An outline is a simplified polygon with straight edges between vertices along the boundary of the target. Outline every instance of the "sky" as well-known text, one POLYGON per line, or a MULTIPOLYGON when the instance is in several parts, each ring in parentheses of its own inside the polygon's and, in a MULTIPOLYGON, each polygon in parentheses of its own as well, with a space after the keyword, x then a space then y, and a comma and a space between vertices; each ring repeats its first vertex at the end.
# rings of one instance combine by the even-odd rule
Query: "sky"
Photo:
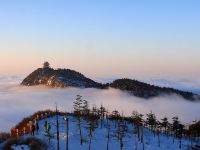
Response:
POLYGON ((128 77, 133 78, 158 76, 160 78, 192 79, 196 81, 200 81, 200 58, 200 8, 200 1, 196 0, 169 0, 165 1, 155 0, 144 0, 142 1, 124 0, 45 0, 2 0, 0 3, 0 75, 27 75, 35 69, 42 66, 43 61, 48 61, 53 68, 70 68, 81 72, 87 76, 92 77, 128 77))

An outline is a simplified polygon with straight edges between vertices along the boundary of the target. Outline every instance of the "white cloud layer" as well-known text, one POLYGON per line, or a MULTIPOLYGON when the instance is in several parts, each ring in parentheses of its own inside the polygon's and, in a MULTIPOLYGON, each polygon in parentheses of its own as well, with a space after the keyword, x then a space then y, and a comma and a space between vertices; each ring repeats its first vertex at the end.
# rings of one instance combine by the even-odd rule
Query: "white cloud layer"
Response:
MULTIPOLYGON (((38 110, 51 109, 55 109, 55 103, 57 103, 59 109, 66 111, 72 111, 73 102, 77 94, 82 95, 84 99, 88 100, 91 108, 93 104, 99 106, 102 104, 111 111, 116 109, 122 112, 126 115, 130 115, 133 110, 136 110, 141 113, 145 114, 151 111, 151 110, 156 114, 158 118, 162 118, 165 116, 171 118, 176 115, 179 116, 180 120, 185 123, 190 123, 194 120, 200 120, 200 102, 191 102, 187 101, 176 95, 172 95, 159 97, 147 100, 133 96, 125 92, 120 91, 115 89, 102 90, 98 89, 83 89, 75 88, 55 89, 44 87, 45 86, 27 87, 21 86, 17 84, 22 79, 18 78, 15 78, 1 83, 0 90, 0 116, 1 120, 0 131, 9 131, 12 126, 19 122, 22 118, 27 116, 38 110)), ((4 80, 2 77, 0 80, 4 80)))

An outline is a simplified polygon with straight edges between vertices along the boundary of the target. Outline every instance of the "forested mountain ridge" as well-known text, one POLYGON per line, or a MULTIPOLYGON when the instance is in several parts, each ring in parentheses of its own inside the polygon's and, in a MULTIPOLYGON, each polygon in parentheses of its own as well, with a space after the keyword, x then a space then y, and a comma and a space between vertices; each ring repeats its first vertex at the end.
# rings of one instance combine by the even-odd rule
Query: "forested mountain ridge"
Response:
POLYGON ((110 87, 118 89, 125 91, 127 91, 131 93, 136 96, 146 98, 150 98, 155 97, 160 95, 164 95, 175 94, 179 95, 188 100, 193 100, 200 99, 200 96, 191 92, 187 92, 171 88, 155 86, 156 85, 151 85, 146 83, 135 80, 133 80, 125 78, 126 79, 118 79, 114 81, 110 84, 110 87))
POLYGON ((162 95, 166 95, 175 94, 183 97, 184 99, 193 101, 196 100, 200 100, 200 96, 191 92, 187 92, 171 88, 163 87, 152 85, 142 82, 136 80, 128 79, 127 78, 114 80, 112 83, 103 84, 86 77, 82 74, 76 71, 68 69, 60 69, 54 70, 54 69, 50 67, 48 62, 44 62, 43 68, 39 68, 34 71, 29 75, 22 81, 21 85, 29 86, 40 85, 44 85, 52 87, 58 87, 62 88, 67 87, 73 87, 90 88, 94 88, 105 89, 110 87, 124 91, 127 91, 135 96, 147 99, 162 95))

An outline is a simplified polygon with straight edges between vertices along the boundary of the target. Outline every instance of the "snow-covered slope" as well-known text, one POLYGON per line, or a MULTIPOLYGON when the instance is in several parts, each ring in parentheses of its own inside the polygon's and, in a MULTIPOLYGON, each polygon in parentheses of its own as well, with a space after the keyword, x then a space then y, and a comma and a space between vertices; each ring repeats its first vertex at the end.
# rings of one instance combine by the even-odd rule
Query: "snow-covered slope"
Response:
MULTIPOLYGON (((149 129, 145 128, 144 131, 144 149, 147 150, 179 150, 179 139, 175 139, 173 144, 173 137, 162 134, 160 134, 160 147, 158 141, 158 136, 153 134, 149 129)), ((85 120, 81 120, 81 124, 83 137, 84 141, 82 147, 80 144, 80 137, 79 132, 78 123, 77 119, 71 116, 67 116, 69 119, 69 150, 87 150, 89 145, 88 131, 87 127, 87 123, 85 120)), ((56 130, 56 116, 44 119, 43 119, 39 121, 39 132, 35 136, 49 143, 49 149, 51 150, 55 150, 57 149, 56 130), (45 121, 49 122, 51 125, 51 131, 50 129, 51 138, 45 135, 44 123, 45 121)), ((95 130, 93 134, 91 145, 91 150, 106 150, 108 129, 106 127, 106 120, 103 121, 103 126, 101 129, 100 122, 99 120, 99 126, 95 130)), ((128 130, 124 138, 123 139, 124 146, 123 147, 124 150, 135 150, 135 144, 137 144, 137 150, 142 150, 143 146, 141 142, 139 142, 137 136, 135 138, 134 131, 134 126, 130 124, 128 124, 128 130)), ((110 127, 110 133, 109 150, 120 150, 120 142, 117 138, 115 133, 117 133, 117 128, 115 128, 114 123, 113 121, 109 120, 110 127)), ((66 125, 63 116, 59 116, 59 129, 60 137, 59 135, 60 143, 60 149, 62 150, 66 150, 66 125)), ((191 143, 188 139, 182 139, 182 145, 181 150, 187 150, 189 146, 190 148, 191 143)), ((29 136, 28 134, 23 137, 29 137, 30 135, 29 136)))

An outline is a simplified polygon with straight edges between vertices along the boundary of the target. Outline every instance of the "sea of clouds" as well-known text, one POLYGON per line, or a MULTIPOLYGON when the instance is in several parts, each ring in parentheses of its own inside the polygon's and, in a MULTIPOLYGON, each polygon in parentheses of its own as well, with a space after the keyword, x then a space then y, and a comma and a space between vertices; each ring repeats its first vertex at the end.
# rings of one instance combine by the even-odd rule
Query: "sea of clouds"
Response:
POLYGON ((195 120, 200 120, 200 102, 192 102, 185 100, 179 96, 175 95, 167 95, 153 98, 148 100, 136 97, 126 92, 123 92, 112 88, 105 90, 89 88, 88 89, 72 88, 66 88, 62 89, 58 88, 51 88, 43 86, 39 86, 27 87, 19 85, 23 78, 15 76, 10 77, 0 77, 0 132, 4 131, 8 131, 17 123, 25 117, 39 110, 51 109, 55 109, 55 103, 57 103, 59 109, 65 111, 72 111, 73 107, 73 102, 75 99, 77 94, 82 95, 84 99, 88 101, 91 108, 94 105, 98 106, 103 105, 110 111, 117 109, 119 112, 129 116, 134 109, 141 113, 145 115, 151 111, 155 113, 159 120, 160 119, 166 116, 170 119, 175 116, 178 116, 183 123, 191 123, 195 120))

